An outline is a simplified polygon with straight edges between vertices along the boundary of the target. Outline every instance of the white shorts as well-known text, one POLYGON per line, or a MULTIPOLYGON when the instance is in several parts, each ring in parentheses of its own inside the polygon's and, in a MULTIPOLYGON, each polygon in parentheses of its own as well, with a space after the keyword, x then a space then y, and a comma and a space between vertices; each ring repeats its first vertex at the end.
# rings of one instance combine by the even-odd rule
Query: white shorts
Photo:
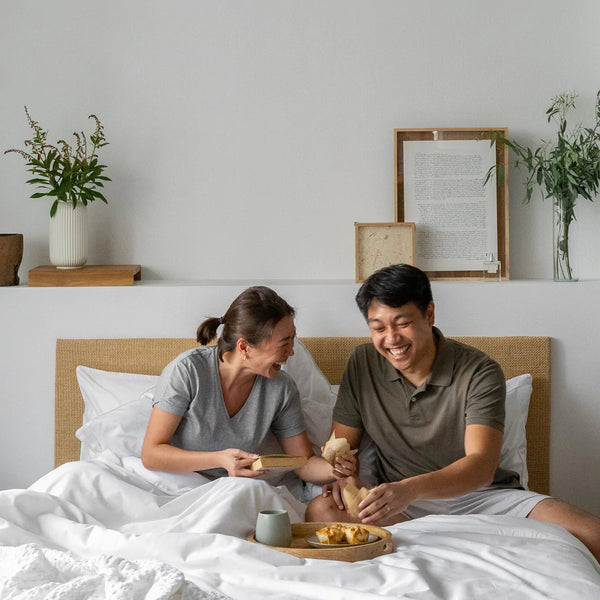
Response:
POLYGON ((444 499, 425 500, 413 501, 403 512, 408 518, 413 519, 433 514, 456 515, 478 514, 497 515, 504 515, 525 518, 539 502, 550 497, 530 491, 511 489, 492 489, 478 490, 459 497, 444 499))

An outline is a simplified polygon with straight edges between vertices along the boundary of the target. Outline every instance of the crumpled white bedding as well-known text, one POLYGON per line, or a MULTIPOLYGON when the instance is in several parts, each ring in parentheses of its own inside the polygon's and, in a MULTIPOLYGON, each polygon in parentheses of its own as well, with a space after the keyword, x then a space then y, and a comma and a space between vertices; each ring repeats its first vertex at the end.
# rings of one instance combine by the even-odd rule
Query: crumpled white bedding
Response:
POLYGON ((43 548, 35 544, 27 544, 15 547, 0 547, 0 562, 2 574, 0 581, 0 597, 4 600, 96 600, 107 598, 114 600, 197 600, 224 597, 211 593, 207 595, 193 584, 185 580, 181 572, 159 561, 130 561, 113 556, 100 555, 89 559, 80 559, 67 552, 43 548))
MULTIPOLYGON (((597 600, 600 596, 600 567, 583 544, 558 526, 510 517, 468 516, 439 516, 427 517, 390 527, 396 551, 372 560, 353 563, 298 558, 245 540, 247 534, 254 528, 257 511, 276 507, 288 510, 292 521, 302 521, 304 508, 285 488, 274 488, 264 482, 239 478, 224 478, 208 483, 201 476, 148 473, 135 458, 121 460, 108 452, 91 461, 69 463, 47 474, 26 490, 0 491, 0 546, 13 546, 0 549, 0 588, 15 575, 16 552, 40 552, 49 563, 66 552, 81 565, 115 565, 115 573, 153 572, 157 574, 153 585, 159 585, 161 573, 169 573, 180 587, 174 594, 194 593, 217 594, 240 600, 289 600, 304 599, 353 600, 388 597, 424 600, 497 598, 518 599, 597 600)), ((170 589, 150 593, 151 588, 134 598, 169 598, 170 589)), ((106 593, 85 598, 114 598, 106 593)))

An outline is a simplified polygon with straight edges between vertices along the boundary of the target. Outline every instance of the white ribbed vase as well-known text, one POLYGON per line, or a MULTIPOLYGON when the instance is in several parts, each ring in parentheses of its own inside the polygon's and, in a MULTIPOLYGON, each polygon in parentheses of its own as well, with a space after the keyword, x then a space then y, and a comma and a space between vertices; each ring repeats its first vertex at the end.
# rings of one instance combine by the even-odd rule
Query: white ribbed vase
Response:
POLYGON ((87 207, 78 201, 75 209, 71 203, 59 202, 54 217, 50 217, 49 234, 49 250, 51 263, 59 269, 72 269, 82 267, 87 262, 88 244, 87 217, 87 207))

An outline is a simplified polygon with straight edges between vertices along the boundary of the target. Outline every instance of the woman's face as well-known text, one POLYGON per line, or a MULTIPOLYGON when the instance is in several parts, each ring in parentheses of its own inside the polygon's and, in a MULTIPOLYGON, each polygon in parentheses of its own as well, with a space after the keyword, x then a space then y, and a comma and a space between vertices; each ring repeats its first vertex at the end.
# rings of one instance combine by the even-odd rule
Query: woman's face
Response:
POLYGON ((289 316, 283 318, 276 324, 270 337, 265 339, 258 346, 248 346, 246 365, 256 374, 262 375, 269 378, 273 378, 277 376, 281 368, 282 364, 286 362, 288 358, 294 354, 293 348, 296 331, 293 318, 289 316))

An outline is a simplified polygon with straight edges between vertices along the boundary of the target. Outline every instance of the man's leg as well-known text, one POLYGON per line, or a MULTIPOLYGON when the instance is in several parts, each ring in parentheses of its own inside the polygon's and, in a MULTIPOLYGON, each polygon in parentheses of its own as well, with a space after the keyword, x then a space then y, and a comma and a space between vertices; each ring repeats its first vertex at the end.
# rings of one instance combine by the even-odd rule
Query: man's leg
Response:
POLYGON ((567 530, 585 544, 600 563, 600 518, 597 517, 579 508, 561 501, 551 498, 547 498, 538 503, 529 514, 527 518, 553 523, 561 526, 567 530))

